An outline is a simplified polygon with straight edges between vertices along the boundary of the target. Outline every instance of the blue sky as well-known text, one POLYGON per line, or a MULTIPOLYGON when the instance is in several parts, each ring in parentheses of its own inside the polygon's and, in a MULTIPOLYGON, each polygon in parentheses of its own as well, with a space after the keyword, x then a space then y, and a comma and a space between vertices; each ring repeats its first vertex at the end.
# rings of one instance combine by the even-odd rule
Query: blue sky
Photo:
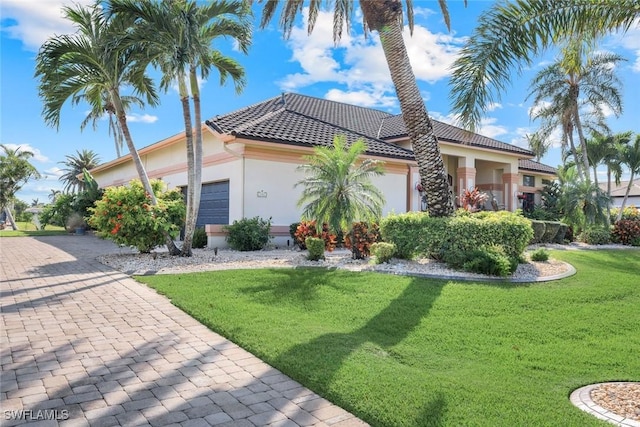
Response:
MULTIPOLYGON (((286 41, 275 23, 262 31, 255 26, 253 43, 249 55, 245 56, 233 49, 233 45, 224 41, 215 46, 245 66, 248 84, 242 95, 236 95, 231 84, 221 87, 215 74, 202 84, 204 118, 226 113, 280 94, 283 90, 399 113, 398 104, 377 35, 362 37, 361 16, 355 15, 352 32, 345 36, 337 47, 333 46, 331 14, 324 13, 319 16, 315 31, 308 37, 302 18, 286 41)), ((60 0, 1 0, 1 68, 0 143, 13 147, 20 146, 35 153, 33 162, 44 178, 28 183, 18 194, 18 198, 30 203, 35 199, 45 203, 52 189, 60 189, 61 161, 78 150, 91 148, 105 162, 116 158, 116 152, 105 121, 99 121, 95 132, 89 125, 82 133, 79 126, 89 110, 86 105, 65 105, 58 130, 48 127, 41 118, 42 105, 38 96, 37 81, 34 77, 34 60, 39 47, 48 37, 73 31, 61 17, 60 6, 72 2, 60 0)), ((444 24, 437 1, 415 0, 416 24, 413 37, 405 36, 413 67, 429 112, 436 119, 453 122, 454 118, 450 113, 449 67, 456 57, 458 51, 475 26, 478 17, 493 2, 470 0, 467 8, 460 0, 450 0, 451 32, 444 24)), ((531 77, 554 59, 554 52, 549 52, 520 75, 514 75, 509 89, 496 104, 490 106, 478 132, 505 142, 526 147, 525 135, 536 130, 538 124, 530 122, 528 114, 532 102, 526 100, 531 77)), ((623 83, 624 113, 619 119, 611 116, 608 122, 613 131, 640 131, 640 23, 624 36, 613 35, 601 41, 599 49, 619 53, 628 60, 616 69, 623 83)), ((131 111, 129 120, 132 135, 138 149, 183 131, 181 108, 174 89, 161 96, 161 106, 131 111)), ((555 147, 542 161, 556 167, 560 162, 559 148, 555 147)))

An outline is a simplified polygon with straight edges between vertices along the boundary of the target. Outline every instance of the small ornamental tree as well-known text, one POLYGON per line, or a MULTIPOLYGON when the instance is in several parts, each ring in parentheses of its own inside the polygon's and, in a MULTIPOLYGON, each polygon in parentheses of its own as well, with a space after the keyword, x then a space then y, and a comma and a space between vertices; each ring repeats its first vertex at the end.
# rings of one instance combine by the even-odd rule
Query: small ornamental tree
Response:
POLYGON ((163 182, 155 179, 151 184, 157 199, 157 205, 152 205, 150 195, 146 193, 140 181, 134 180, 127 186, 112 187, 106 189, 102 198, 95 203, 95 208, 89 208, 91 215, 89 219, 90 226, 94 228, 99 236, 111 240, 120 245, 135 247, 142 253, 148 253, 154 248, 165 243, 165 232, 175 238, 183 225, 186 211, 182 195, 178 190, 167 191, 163 182))

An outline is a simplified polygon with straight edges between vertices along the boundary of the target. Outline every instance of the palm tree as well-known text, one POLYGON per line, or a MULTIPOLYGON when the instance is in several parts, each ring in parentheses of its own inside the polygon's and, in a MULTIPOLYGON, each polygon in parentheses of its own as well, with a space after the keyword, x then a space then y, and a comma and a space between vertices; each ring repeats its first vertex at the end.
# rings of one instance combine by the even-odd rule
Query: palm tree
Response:
MULTIPOLYGON (((364 18, 365 31, 378 31, 384 53, 399 101, 403 117, 418 165, 422 187, 427 189, 426 193, 429 213, 433 216, 450 216, 453 212, 453 202, 449 189, 447 175, 436 135, 413 72, 402 35, 403 25, 403 2, 406 8, 406 15, 411 33, 413 32, 413 0, 361 0, 359 4, 364 18)), ((303 0, 264 0, 264 5, 261 23, 263 28, 271 21, 279 4, 284 3, 280 23, 287 37, 290 34, 298 13, 303 10, 303 0)), ((354 7, 354 0, 334 0, 334 20, 333 35, 336 42, 341 38, 344 23, 349 26, 354 7)), ((317 0, 309 0, 308 5, 308 32, 311 33, 314 27, 321 2, 317 0)), ((446 0, 440 0, 439 2, 447 27, 450 23, 446 0)))
POLYGON ((550 147, 550 143, 547 139, 546 135, 541 132, 535 132, 532 134, 528 134, 525 136, 527 140, 530 149, 535 155, 536 161, 540 162, 542 158, 546 155, 550 147))
POLYGON ((562 212, 564 213, 564 220, 568 223, 574 226, 576 233, 583 229, 587 226, 608 224, 607 208, 610 206, 611 200, 609 196, 591 181, 586 181, 579 179, 575 165, 567 167, 558 167, 558 176, 560 184, 560 195, 558 203, 562 212))
POLYGON ((298 170, 306 174, 305 178, 298 182, 294 187, 304 187, 298 203, 299 208, 304 205, 302 217, 307 220, 315 220, 319 229, 324 222, 335 232, 348 231, 354 221, 378 221, 385 201, 383 193, 371 183, 371 177, 384 175, 382 162, 367 158, 356 164, 359 158, 366 150, 366 144, 360 139, 347 147, 345 136, 335 136, 332 147, 315 147, 313 155, 303 157, 307 163, 299 166, 298 170))
POLYGON ((51 202, 55 203, 56 199, 63 193, 59 190, 53 189, 51 189, 48 197, 51 202))
POLYGON ((605 128, 603 108, 607 107, 617 116, 622 112, 622 104, 620 90, 620 82, 614 71, 614 66, 624 59, 618 55, 606 53, 595 54, 583 60, 584 44, 582 40, 569 41, 563 52, 562 57, 556 62, 538 72, 532 81, 529 97, 534 96, 533 118, 560 118, 563 134, 563 141, 569 141, 576 164, 584 180, 589 180, 590 165, 584 128, 605 128), (580 116, 585 116, 584 108, 588 109, 595 121, 588 121, 580 116), (573 136, 576 129, 580 150, 576 149, 573 136))
POLYGON ((131 17, 136 20, 136 27, 130 38, 131 43, 143 47, 149 56, 149 60, 162 71, 161 88, 167 90, 173 82, 177 82, 183 113, 185 128, 188 170, 187 201, 187 212, 184 241, 181 256, 192 256, 192 240, 200 205, 202 158, 202 124, 198 73, 203 78, 207 77, 212 69, 216 69, 220 76, 220 84, 224 84, 228 76, 233 80, 237 93, 241 92, 245 84, 243 68, 234 60, 211 48, 212 42, 221 37, 230 38, 237 41, 241 51, 247 53, 251 37, 250 22, 247 18, 249 10, 242 1, 225 1, 221 0, 200 6, 193 0, 163 1, 111 0, 110 7, 113 12, 131 17), (189 93, 193 100, 195 127, 192 119, 189 93), (195 143, 193 134, 195 130, 195 143))
POLYGON ((599 185, 597 174, 597 167, 604 164, 607 168, 607 194, 611 194, 611 181, 612 173, 616 178, 618 185, 622 173, 619 159, 620 147, 628 143, 631 139, 631 132, 620 133, 616 134, 605 134, 593 132, 590 139, 587 140, 587 145, 589 161, 593 170, 594 178, 594 182, 599 185))
POLYGON ((83 170, 89 170, 99 165, 100 163, 100 157, 92 150, 83 149, 82 151, 78 150, 76 151, 76 155, 66 155, 66 160, 61 163, 67 167, 61 169, 66 172, 58 179, 65 182, 64 191, 72 194, 79 193, 85 190, 85 182, 77 177, 83 174, 83 170))
MULTIPOLYGON (((103 100, 103 104, 97 104, 92 106, 94 109, 90 111, 80 126, 81 131, 91 122, 94 130, 96 130, 98 121, 104 118, 106 113, 108 122, 108 129, 109 135, 113 137, 116 151, 116 158, 121 157, 123 145, 124 137, 115 113, 115 110, 112 103, 109 102, 109 94, 106 92, 102 94, 103 100)), ((139 107, 143 107, 144 103, 140 98, 132 96, 121 96, 121 100, 125 111, 129 110, 131 105, 135 104, 139 107)))
POLYGON ((452 111, 460 116, 461 125, 472 130, 479 122, 486 107, 500 98, 501 93, 505 91, 512 76, 517 75, 543 51, 561 41, 577 35, 583 35, 590 39, 618 30, 624 32, 634 25, 640 14, 640 3, 636 0, 610 0, 588 1, 562 0, 520 0, 512 2, 497 2, 480 17, 478 24, 454 64, 451 82, 452 111))
POLYGON ((8 221, 14 230, 18 230, 9 207, 13 203, 15 195, 30 179, 39 179, 40 175, 36 168, 28 161, 34 155, 31 151, 24 150, 20 147, 13 149, 1 143, 0 145, 3 151, 0 155, 0 212, 5 212, 8 221))
MULTIPOLYGON (((44 103, 43 116, 46 124, 59 128, 61 109, 68 99, 73 104, 83 101, 88 102, 92 112, 104 108, 104 95, 108 93, 108 101, 112 106, 139 177, 153 204, 157 204, 157 200, 142 162, 136 149, 127 124, 126 111, 120 92, 123 87, 131 88, 134 96, 144 99, 148 105, 157 105, 158 98, 151 79, 145 74, 144 65, 141 61, 145 56, 144 50, 134 45, 123 46, 123 41, 132 22, 124 16, 108 16, 99 2, 90 7, 76 6, 62 8, 64 15, 75 27, 77 31, 73 34, 59 35, 48 39, 42 46, 36 58, 36 76, 40 79, 39 94, 44 103)), ((179 252, 167 233, 167 243, 170 253, 179 252)))
POLYGON ((623 212, 636 174, 640 174, 640 134, 637 134, 633 144, 626 144, 620 154, 620 162, 629 169, 630 173, 629 180, 622 203, 618 213, 617 220, 619 221, 622 217, 623 212))

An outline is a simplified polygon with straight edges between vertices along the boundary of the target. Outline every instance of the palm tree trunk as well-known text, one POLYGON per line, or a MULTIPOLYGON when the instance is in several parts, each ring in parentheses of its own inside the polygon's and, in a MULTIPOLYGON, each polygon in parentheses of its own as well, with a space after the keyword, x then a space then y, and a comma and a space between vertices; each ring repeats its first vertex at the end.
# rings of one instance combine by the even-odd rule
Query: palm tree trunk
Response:
POLYGON ((195 227, 195 223, 197 218, 194 213, 195 204, 195 194, 197 185, 195 178, 195 160, 193 130, 193 125, 191 115, 191 109, 189 101, 189 94, 185 77, 182 73, 178 78, 180 97, 182 105, 186 140, 186 148, 188 172, 187 197, 187 212, 185 222, 185 232, 183 244, 181 252, 181 256, 192 256, 192 240, 195 227))
POLYGON ((634 181, 634 170, 632 169, 628 184, 625 193, 622 203, 619 209, 617 217, 617 221, 620 221, 622 217, 625 206, 628 199, 629 194, 634 181))
POLYGON ((361 0, 360 5, 364 15, 364 19, 369 28, 378 32, 380 36, 382 46, 399 101, 403 117, 417 162, 423 188, 426 188, 429 215, 440 217, 452 215, 453 211, 453 204, 449 189, 447 176, 437 138, 413 73, 402 35, 402 5, 400 0, 361 0))
POLYGON ((192 166, 189 170, 189 174, 192 175, 192 201, 189 212, 191 216, 187 218, 185 229, 185 235, 182 250, 182 256, 192 256, 192 249, 193 235, 195 231, 198 216, 201 197, 202 181, 202 157, 203 148, 201 118, 201 109, 199 88, 197 78, 196 69, 191 66, 189 76, 191 93, 193 98, 195 126, 195 143, 192 144, 193 162, 192 166))
POLYGON ((575 145, 573 136, 573 132, 571 130, 571 132, 567 134, 567 139, 569 143, 571 152, 572 152, 574 159, 579 178, 584 180, 584 174, 582 169, 583 167, 581 162, 580 162, 578 154, 575 145))
MULTIPOLYGON (((590 181, 590 166, 588 158, 588 154, 586 140, 583 129, 577 105, 579 104, 577 98, 578 94, 576 90, 574 109, 573 113, 575 125, 578 132, 579 141, 581 149, 581 156, 582 163, 584 170, 584 178, 587 182, 590 181)), ((576 158, 576 162, 580 160, 576 158)))
MULTIPOLYGON (((124 109, 117 90, 111 90, 111 96, 116 112, 116 116, 120 125, 120 127, 139 177, 145 190, 149 194, 150 200, 152 205, 157 205, 158 203, 154 192, 143 164, 133 142, 128 126, 124 109)), ((169 234, 165 232, 165 243, 171 255, 177 255, 179 251, 169 234)))
POLYGON ((183 110, 183 118, 185 127, 187 166, 188 175, 187 192, 187 206, 185 224, 185 233, 182 250, 180 256, 192 256, 191 243, 194 229, 194 225, 196 220, 194 216, 194 196, 195 192, 194 157, 193 126, 191 116, 191 109, 189 101, 189 94, 187 88, 186 80, 184 74, 180 74, 177 79, 179 88, 179 94, 183 110))

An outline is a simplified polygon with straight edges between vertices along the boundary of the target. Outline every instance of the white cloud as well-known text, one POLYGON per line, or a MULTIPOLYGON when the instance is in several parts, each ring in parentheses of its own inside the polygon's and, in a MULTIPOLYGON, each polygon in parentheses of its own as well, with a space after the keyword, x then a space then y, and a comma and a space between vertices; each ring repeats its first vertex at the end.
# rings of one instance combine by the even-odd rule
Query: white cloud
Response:
POLYGON ((57 179, 65 173, 61 168, 57 167, 52 167, 41 172, 42 175, 48 177, 52 177, 56 179, 57 179))
POLYGON ((49 0, 45 1, 33 0, 2 0, 2 18, 4 22, 1 30, 7 33, 10 37, 21 40, 29 50, 37 51, 46 39, 56 34, 68 34, 75 30, 63 17, 61 9, 62 5, 71 5, 75 3, 86 5, 92 4, 93 0, 77 0, 73 2, 61 0, 49 0))
POLYGON ((158 119, 158 117, 153 115, 145 114, 132 113, 127 115, 127 121, 133 123, 155 123, 158 119))
POLYGON ((492 111, 503 108, 502 104, 493 102, 495 103, 491 103, 486 107, 486 111, 492 112, 492 111))
MULTIPOLYGON (((318 16, 313 34, 307 35, 306 22, 292 30, 288 45, 292 52, 291 61, 299 64, 303 71, 287 75, 279 82, 282 90, 291 91, 317 83, 334 83, 347 86, 348 92, 354 92, 353 98, 363 99, 363 93, 369 93, 369 99, 379 99, 382 103, 368 106, 386 106, 388 97, 395 97, 389 71, 379 38, 375 32, 366 38, 362 35, 345 34, 336 47, 333 42, 333 30, 332 13, 320 11, 318 16)), ((457 56, 458 47, 464 39, 442 34, 434 34, 423 27, 416 24, 413 36, 409 36, 409 30, 405 27, 404 36, 408 53, 416 79, 432 83, 447 77, 450 73, 449 68, 457 56)), ((339 91, 326 95, 344 97, 347 91, 339 91)))
POLYGON ((392 96, 385 96, 384 92, 372 90, 348 91, 344 91, 337 89, 330 89, 325 95, 325 99, 366 107, 395 107, 397 104, 397 98, 392 96))
POLYGON ((5 143, 3 145, 12 150, 20 149, 20 151, 27 151, 33 153, 33 157, 29 160, 34 160, 40 163, 49 163, 50 159, 41 153, 41 151, 37 148, 33 147, 29 144, 21 144, 5 143))
POLYGON ((476 133, 491 138, 499 139, 498 136, 507 134, 509 132, 507 128, 501 125, 497 124, 497 118, 483 118, 480 123, 476 130, 476 133))
POLYGON ((635 62, 633 60, 632 71, 640 73, 640 18, 635 20, 635 22, 625 34, 613 36, 610 40, 613 45, 620 46, 631 51, 635 57, 635 62))

